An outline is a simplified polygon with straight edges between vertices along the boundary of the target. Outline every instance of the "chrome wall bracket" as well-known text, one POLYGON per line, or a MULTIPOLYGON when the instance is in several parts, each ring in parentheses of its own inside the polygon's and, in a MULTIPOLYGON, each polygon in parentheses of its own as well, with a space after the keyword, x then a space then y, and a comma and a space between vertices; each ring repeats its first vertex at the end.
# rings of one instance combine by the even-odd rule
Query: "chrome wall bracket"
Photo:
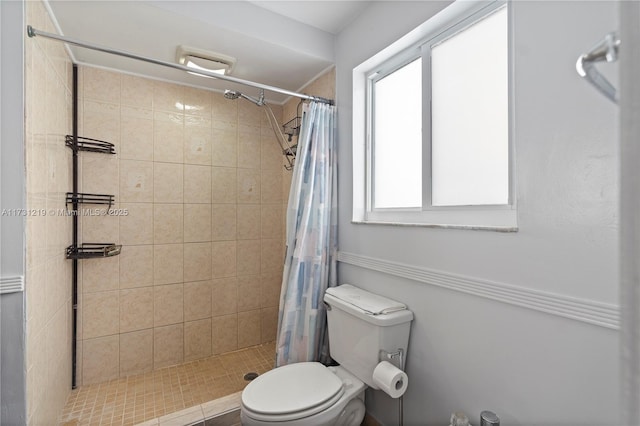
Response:
POLYGON ((620 43, 620 39, 615 31, 607 34, 604 38, 587 53, 580 55, 576 64, 576 69, 579 75, 584 78, 609 99, 615 103, 618 101, 618 93, 615 87, 599 72, 595 66, 596 62, 615 62, 618 57, 620 43))

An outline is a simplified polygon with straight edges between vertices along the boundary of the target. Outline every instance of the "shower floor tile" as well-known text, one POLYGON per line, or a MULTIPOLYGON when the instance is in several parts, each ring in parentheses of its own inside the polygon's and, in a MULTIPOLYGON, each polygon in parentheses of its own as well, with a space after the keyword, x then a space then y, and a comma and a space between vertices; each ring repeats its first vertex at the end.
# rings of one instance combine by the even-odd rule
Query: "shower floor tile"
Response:
POLYGON ((80 387, 71 391, 59 423, 65 426, 98 425, 132 425, 156 418, 219 398, 242 390, 248 382, 242 377, 249 372, 255 372, 261 374, 273 368, 275 349, 274 342, 203 359, 138 375, 112 380, 108 382, 80 387))

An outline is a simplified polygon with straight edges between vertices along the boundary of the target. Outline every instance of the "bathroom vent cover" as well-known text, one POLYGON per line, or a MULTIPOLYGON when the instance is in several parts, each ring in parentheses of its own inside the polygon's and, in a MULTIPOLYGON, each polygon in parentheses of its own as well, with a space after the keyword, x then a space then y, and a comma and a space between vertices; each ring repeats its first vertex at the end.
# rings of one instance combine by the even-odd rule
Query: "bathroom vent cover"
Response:
POLYGON ((227 55, 187 46, 182 45, 177 47, 176 59, 179 64, 198 70, 211 72, 223 75, 227 75, 231 73, 236 63, 236 58, 227 55))

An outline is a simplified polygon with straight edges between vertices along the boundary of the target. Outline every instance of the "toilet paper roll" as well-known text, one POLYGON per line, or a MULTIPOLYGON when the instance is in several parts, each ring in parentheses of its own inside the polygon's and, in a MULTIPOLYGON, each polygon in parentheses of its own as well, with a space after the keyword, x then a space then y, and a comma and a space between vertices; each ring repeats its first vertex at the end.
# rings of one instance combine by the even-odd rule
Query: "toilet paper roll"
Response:
POLYGON ((404 394, 408 385, 408 378, 407 374, 387 361, 382 361, 375 367, 373 374, 373 382, 383 391, 393 398, 398 398, 404 394))

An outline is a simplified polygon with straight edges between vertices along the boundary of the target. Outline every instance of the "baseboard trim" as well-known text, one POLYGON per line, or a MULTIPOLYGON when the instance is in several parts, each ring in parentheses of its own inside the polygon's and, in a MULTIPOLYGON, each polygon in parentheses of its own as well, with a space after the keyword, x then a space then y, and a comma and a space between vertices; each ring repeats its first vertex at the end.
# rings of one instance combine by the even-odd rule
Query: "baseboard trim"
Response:
POLYGON ((615 330, 620 329, 620 311, 619 306, 586 299, 551 293, 518 286, 449 273, 347 252, 338 252, 338 258, 339 262, 408 279, 435 286, 465 293, 533 310, 615 330))

